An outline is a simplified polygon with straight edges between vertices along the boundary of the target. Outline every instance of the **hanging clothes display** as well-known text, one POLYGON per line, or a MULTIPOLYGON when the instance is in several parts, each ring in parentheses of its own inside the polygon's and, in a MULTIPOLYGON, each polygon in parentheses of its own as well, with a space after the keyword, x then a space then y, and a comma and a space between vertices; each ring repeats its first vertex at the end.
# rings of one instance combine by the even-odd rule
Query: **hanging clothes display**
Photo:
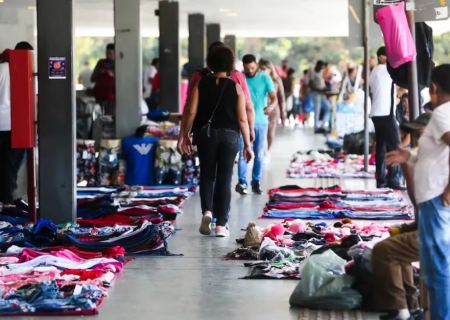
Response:
POLYGON ((100 185, 106 185, 104 186, 113 185, 118 185, 119 163, 119 157, 121 145, 121 140, 102 140, 100 146, 99 172, 100 176, 100 185))
POLYGON ((77 140, 77 148, 76 152, 77 164, 77 183, 85 182, 87 186, 95 186, 99 184, 98 167, 98 153, 95 147, 95 140, 77 140))
POLYGON ((122 157, 126 162, 125 184, 129 185, 150 186, 154 184, 154 169, 155 155, 159 139, 146 136, 146 125, 137 129, 135 135, 123 139, 121 151, 122 157))

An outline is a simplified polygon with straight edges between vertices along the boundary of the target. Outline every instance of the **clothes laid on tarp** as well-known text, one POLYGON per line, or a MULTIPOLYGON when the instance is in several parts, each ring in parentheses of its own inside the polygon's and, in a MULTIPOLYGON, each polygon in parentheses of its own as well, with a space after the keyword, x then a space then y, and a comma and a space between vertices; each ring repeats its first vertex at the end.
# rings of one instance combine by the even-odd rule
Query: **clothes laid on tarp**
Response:
POLYGON ((364 157, 350 154, 322 153, 316 151, 306 153, 298 152, 294 155, 287 172, 287 177, 296 179, 303 178, 374 178, 375 169, 375 165, 370 165, 368 172, 364 171, 364 157))
POLYGON ((324 189, 305 189, 295 186, 287 186, 269 190, 269 200, 265 207, 264 212, 261 218, 286 219, 284 218, 303 219, 339 219, 344 218, 374 220, 403 219, 413 219, 413 214, 412 208, 406 201, 402 193, 389 189, 381 189, 361 191, 353 191, 343 190, 339 187, 335 187, 324 189))
POLYGON ((102 301, 107 295, 106 287, 109 287, 115 278, 115 275, 123 270, 125 263, 123 256, 124 248, 116 247, 105 252, 106 257, 100 252, 84 252, 76 249, 63 247, 55 247, 40 251, 22 247, 11 246, 2 257, 0 264, 0 316, 6 317, 11 316, 59 316, 76 315, 80 316, 98 314, 98 308, 102 301))

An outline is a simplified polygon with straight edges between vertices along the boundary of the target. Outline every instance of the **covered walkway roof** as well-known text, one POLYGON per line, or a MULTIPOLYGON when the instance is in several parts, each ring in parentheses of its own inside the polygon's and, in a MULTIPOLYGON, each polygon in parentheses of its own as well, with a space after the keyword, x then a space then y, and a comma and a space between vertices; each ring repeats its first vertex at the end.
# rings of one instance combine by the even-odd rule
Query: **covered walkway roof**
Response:
MULTIPOLYGON (((348 37, 348 0, 229 0, 225 1, 213 0, 179 0, 180 6, 180 34, 183 38, 188 36, 188 14, 195 13, 201 13, 205 15, 206 23, 217 23, 221 25, 222 35, 233 34, 240 37, 348 37)), ((75 0, 75 27, 77 36, 114 36, 113 0, 75 0)), ((159 35, 158 20, 154 13, 158 6, 158 0, 141 0, 141 13, 142 35, 155 37, 159 35)), ((435 34, 439 34, 450 31, 450 20, 431 23, 435 34)), ((33 7, 37 0, 4 0, 0 5, 15 5, 33 7)))

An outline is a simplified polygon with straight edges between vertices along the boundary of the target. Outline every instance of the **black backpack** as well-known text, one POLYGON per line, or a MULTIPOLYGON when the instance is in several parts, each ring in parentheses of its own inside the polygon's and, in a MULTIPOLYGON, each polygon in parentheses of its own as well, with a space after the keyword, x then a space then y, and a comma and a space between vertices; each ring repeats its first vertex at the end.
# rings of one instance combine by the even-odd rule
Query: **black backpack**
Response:
POLYGON ((199 69, 195 71, 201 73, 202 77, 207 76, 209 76, 213 74, 213 72, 207 68, 202 68, 204 69, 199 69))
MULTIPOLYGON (((419 92, 425 88, 430 86, 431 78, 431 72, 435 65, 433 61, 434 50, 433 35, 433 29, 423 22, 415 23, 416 31, 416 41, 417 59, 416 57, 418 76, 418 82, 419 92)), ((408 64, 404 64, 394 69, 388 62, 387 67, 388 71, 394 83, 401 88, 408 88, 408 64)))

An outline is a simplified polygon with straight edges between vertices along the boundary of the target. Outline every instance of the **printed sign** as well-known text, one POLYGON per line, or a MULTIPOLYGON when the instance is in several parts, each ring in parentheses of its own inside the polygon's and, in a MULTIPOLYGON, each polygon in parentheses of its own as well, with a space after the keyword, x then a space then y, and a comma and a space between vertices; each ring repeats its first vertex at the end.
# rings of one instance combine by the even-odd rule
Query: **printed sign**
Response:
POLYGON ((49 79, 66 79, 67 77, 66 62, 66 58, 64 57, 50 57, 49 60, 49 79))
MULTIPOLYGON (((450 18, 449 14, 450 0, 415 0, 413 5, 415 13, 415 22, 437 21, 446 20, 450 18)), ((376 23, 376 12, 385 6, 390 5, 394 5, 398 3, 402 2, 402 0, 373 0, 374 12, 374 19, 376 23)))

